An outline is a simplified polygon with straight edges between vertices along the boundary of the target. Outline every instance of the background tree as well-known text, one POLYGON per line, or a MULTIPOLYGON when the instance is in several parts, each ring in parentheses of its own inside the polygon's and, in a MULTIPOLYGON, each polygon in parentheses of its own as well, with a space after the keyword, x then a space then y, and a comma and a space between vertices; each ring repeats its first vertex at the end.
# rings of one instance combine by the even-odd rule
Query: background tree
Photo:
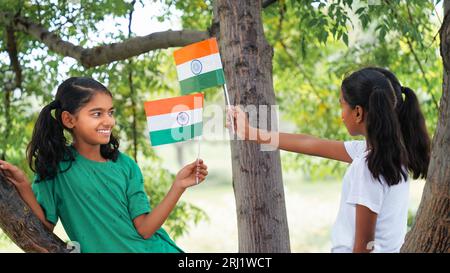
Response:
MULTIPOLYGON (((231 148, 233 175, 233 186, 236 199, 236 207, 238 219, 239 252, 290 252, 290 246, 279 150, 267 152, 261 152, 260 145, 245 141, 232 141, 231 148)), ((268 112, 275 103, 275 97, 272 79, 272 65, 273 49, 265 38, 261 15, 261 1, 236 0, 234 1, 216 1, 214 8, 214 22, 219 25, 220 46, 231 98, 231 104, 236 105, 261 107, 266 105, 268 112)), ((269 128, 275 124, 268 124, 269 128)), ((263 115, 260 111, 257 115, 263 115)))
POLYGON ((433 252, 450 253, 450 160, 449 156, 450 148, 450 86, 449 86, 450 74, 450 1, 444 0, 444 18, 440 32, 440 51, 444 67, 442 91, 442 95, 440 103, 440 110, 436 133, 433 140, 433 147, 426 185, 425 186, 415 223, 412 229, 407 235, 405 243, 402 248, 402 252, 433 252))

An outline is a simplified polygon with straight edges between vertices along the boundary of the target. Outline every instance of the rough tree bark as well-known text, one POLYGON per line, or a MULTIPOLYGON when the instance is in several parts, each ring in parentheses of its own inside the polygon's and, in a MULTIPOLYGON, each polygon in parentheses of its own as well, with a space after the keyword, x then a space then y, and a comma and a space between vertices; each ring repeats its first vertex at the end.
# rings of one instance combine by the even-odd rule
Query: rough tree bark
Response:
MULTIPOLYGON (((236 205, 238 225, 239 252, 290 252, 290 246, 279 150, 268 152, 260 152, 260 145, 245 141, 232 141, 231 144, 234 193, 236 198, 236 205)), ((256 105, 254 106, 265 105, 269 107, 276 104, 272 79, 272 64, 273 50, 266 40, 264 35, 261 14, 261 1, 231 0, 216 0, 214 10, 215 23, 219 22, 219 41, 231 103, 235 105, 256 105)))
POLYGON ((24 202, 21 198, 13 185, 7 181, 0 172, 0 228, 5 232, 8 237, 14 241, 16 245, 26 252, 33 252, 46 253, 50 252, 55 253, 61 253, 70 252, 65 243, 54 234, 47 229, 24 202))
POLYGON ((450 0, 445 0, 444 5, 445 17, 440 32, 440 50, 444 66, 443 85, 443 92, 440 103, 439 118, 435 135, 433 141, 431 157, 427 180, 424 189, 421 202, 416 216, 416 220, 410 232, 407 234, 405 242, 401 250, 403 252, 431 252, 450 253, 450 142, 450 55, 450 0))

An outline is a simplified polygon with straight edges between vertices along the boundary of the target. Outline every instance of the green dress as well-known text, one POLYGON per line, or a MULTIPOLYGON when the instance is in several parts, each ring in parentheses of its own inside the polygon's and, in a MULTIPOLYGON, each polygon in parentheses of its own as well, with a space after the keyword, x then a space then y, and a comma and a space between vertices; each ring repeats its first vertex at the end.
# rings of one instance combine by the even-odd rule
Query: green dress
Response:
POLYGON ((116 162, 111 161, 103 162, 92 161, 82 156, 72 147, 76 160, 72 162, 60 162, 60 169, 65 170, 71 165, 67 171, 58 173, 54 179, 37 182, 36 176, 32 187, 38 201, 45 212, 47 220, 55 225, 60 218, 65 230, 71 241, 79 243, 81 252, 121 253, 125 252, 158 253, 183 252, 170 238, 168 234, 161 227, 150 239, 143 239, 136 230, 133 224, 133 219, 142 214, 150 212, 150 206, 148 198, 144 190, 143 176, 137 164, 129 157, 120 153, 116 162))

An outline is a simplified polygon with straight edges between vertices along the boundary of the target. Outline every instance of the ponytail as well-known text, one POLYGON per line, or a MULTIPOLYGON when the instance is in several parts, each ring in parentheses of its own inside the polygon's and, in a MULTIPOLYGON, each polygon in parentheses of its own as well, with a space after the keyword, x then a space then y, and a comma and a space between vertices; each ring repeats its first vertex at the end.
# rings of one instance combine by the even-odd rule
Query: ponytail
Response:
POLYGON ((59 162, 68 158, 73 159, 72 153, 67 145, 67 141, 64 135, 63 128, 60 120, 55 119, 52 115, 52 110, 60 108, 60 102, 54 101, 42 109, 39 115, 34 128, 32 136, 32 139, 27 148, 27 158, 31 170, 38 174, 38 180, 40 181, 54 178, 58 170, 59 162))
POLYGON ((402 104, 400 104, 397 110, 400 122, 402 134, 408 155, 408 169, 412 174, 414 179, 421 178, 426 178, 430 159, 430 152, 431 144, 425 123, 425 119, 422 113, 416 96, 413 90, 407 87, 401 87, 404 95, 404 100, 402 104))
POLYGON ((385 69, 377 67, 365 68, 368 69, 373 70, 381 73, 390 81, 397 99, 396 110, 400 125, 404 143, 408 157, 408 163, 407 167, 410 173, 411 172, 414 179, 421 178, 426 178, 430 159, 431 142, 425 124, 425 119, 422 113, 416 96, 413 90, 407 87, 402 87, 396 76, 391 72, 385 69))
POLYGON ((389 83, 390 90, 375 87, 369 97, 366 120, 367 136, 367 141, 370 148, 367 158, 368 167, 374 177, 379 180, 381 175, 389 186, 400 183, 402 176, 405 181, 407 178, 407 173, 401 168, 407 164, 407 156, 397 115, 395 111, 395 96, 388 94, 393 94, 392 88, 389 83))

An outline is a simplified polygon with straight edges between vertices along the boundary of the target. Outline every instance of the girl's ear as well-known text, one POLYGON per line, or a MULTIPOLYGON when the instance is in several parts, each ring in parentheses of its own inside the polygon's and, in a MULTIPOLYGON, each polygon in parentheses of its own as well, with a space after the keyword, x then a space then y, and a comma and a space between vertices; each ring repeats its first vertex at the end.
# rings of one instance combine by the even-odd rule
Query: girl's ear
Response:
POLYGON ((362 123, 364 120, 364 110, 361 106, 357 105, 354 110, 355 117, 356 123, 362 123))
POLYGON ((75 126, 75 117, 67 111, 63 111, 61 114, 61 119, 64 126, 69 129, 73 129, 75 126))

